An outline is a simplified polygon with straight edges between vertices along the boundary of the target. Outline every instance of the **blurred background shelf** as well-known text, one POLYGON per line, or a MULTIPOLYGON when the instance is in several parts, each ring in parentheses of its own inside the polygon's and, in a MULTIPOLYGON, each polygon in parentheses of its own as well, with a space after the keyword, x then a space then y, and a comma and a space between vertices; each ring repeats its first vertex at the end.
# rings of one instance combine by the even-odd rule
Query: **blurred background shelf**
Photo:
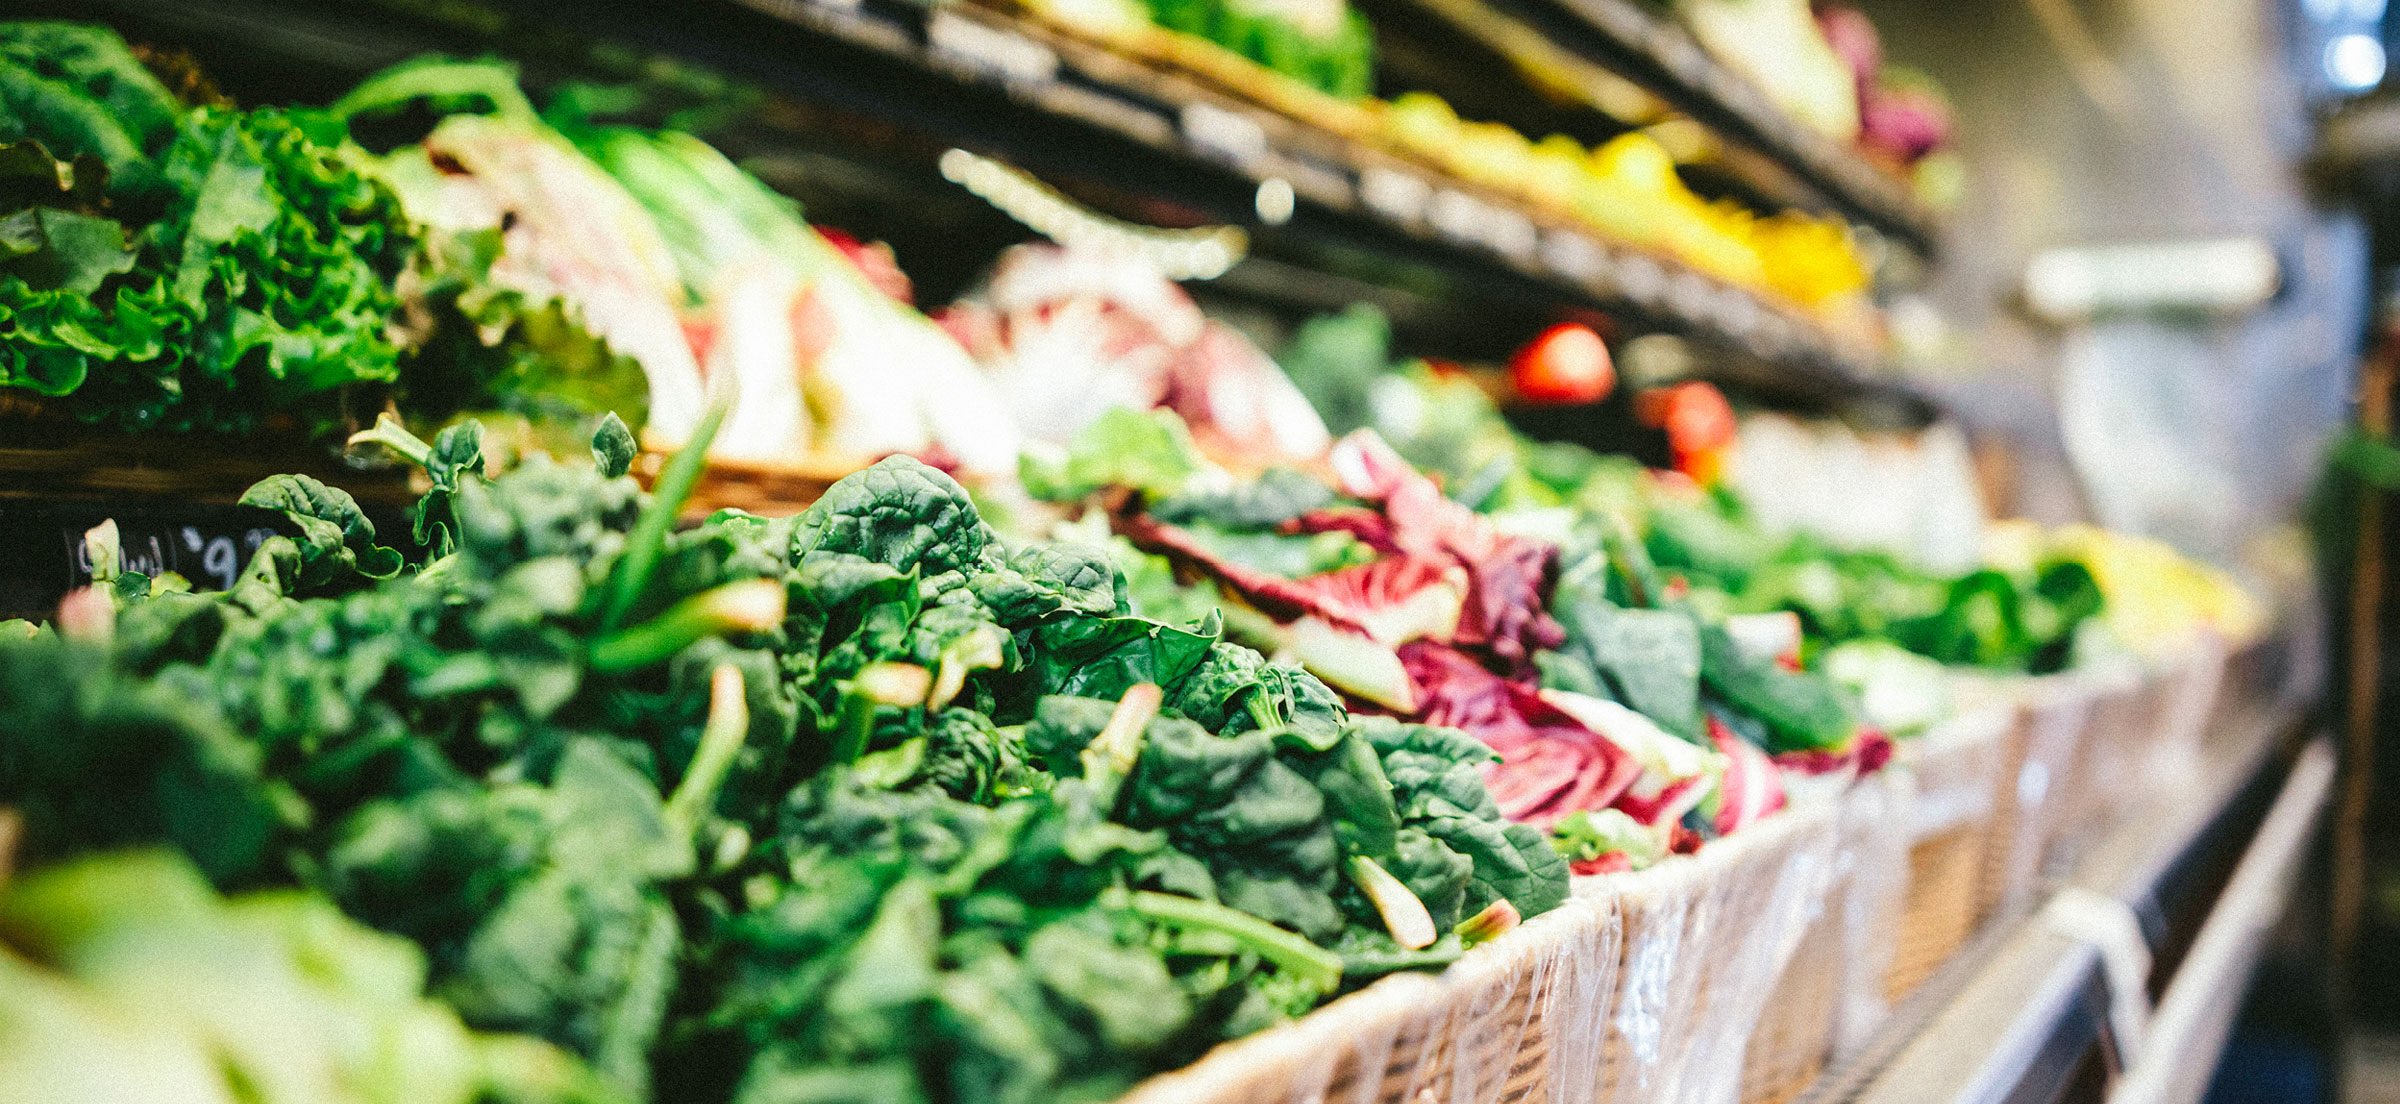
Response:
POLYGON ((1921 251, 1932 251, 1940 235, 1940 224, 1897 177, 1873 164, 1856 150, 1814 130, 1775 106, 1756 85, 1709 54, 1682 25, 1631 0, 1404 0, 1481 18, 1481 7, 1534 29, 1542 36, 1653 93, 1672 106, 1775 163, 1845 213, 1921 251))
POLYGON ((889 236, 927 293, 960 291, 1018 229, 939 177, 939 155, 953 145, 1023 167, 1094 210, 1152 226, 1238 225, 1250 232, 1251 257, 1209 286, 1210 293, 1299 314, 1363 300, 1383 306, 1414 347, 1436 357, 1499 359, 1526 333, 1575 312, 1605 312, 1622 335, 1663 331, 1699 342, 1724 377, 1768 402, 1818 408, 1862 398, 1920 421, 1931 407, 1877 372, 1875 350, 1855 346, 1804 313, 1665 257, 1610 243, 1566 217, 1356 140, 1356 126, 1268 103, 1170 59, 1139 57, 1011 12, 970 2, 924 6, 896 0, 722 0, 666 5, 629 0, 506 0, 470 5, 393 0, 198 0, 29 0, 30 14, 110 20, 132 34, 188 45, 227 86, 322 102, 375 68, 430 49, 469 56, 505 47, 535 82, 590 76, 594 66, 636 74, 672 58, 761 91, 710 135, 780 187, 802 177, 812 216, 889 236))

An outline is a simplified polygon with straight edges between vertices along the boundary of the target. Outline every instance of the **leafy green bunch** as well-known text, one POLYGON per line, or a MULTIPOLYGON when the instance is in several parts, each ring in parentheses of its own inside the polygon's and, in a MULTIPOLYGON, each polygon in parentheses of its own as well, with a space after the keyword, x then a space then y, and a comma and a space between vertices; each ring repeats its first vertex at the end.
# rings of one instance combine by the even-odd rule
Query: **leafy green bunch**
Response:
POLYGON ((357 152, 338 122, 311 112, 183 106, 144 68, 112 31, 69 23, 0 23, 0 317, 0 386, 46 396, 75 417, 132 428, 249 430, 276 414, 291 414, 312 432, 338 420, 341 387, 394 380, 399 350, 386 331, 399 302, 392 285, 413 244, 390 193, 360 173, 357 152))
POLYGON ((2048 559, 2011 570, 1988 566, 1954 576, 1928 572, 1880 552, 1839 550, 1805 536, 1775 537, 1760 529, 1735 500, 1713 496, 1703 500, 1661 500, 1648 507, 1645 545, 1660 567, 1683 577, 1702 601, 1730 614, 1787 610, 1800 616, 1809 637, 1824 644, 1883 639, 1943 663, 2047 674, 2070 663, 2077 629, 2100 611, 2103 599, 2089 568, 2071 559, 2048 559))
POLYGON ((1025 1100, 1097 1097, 1388 969, 1440 964, 1505 914, 1540 912, 1563 897, 1564 870, 1536 833, 1502 825, 1476 770, 1489 754, 1457 734, 1350 718, 1322 683, 1216 639, 1215 625, 1171 626, 1137 617, 1104 551, 1002 542, 947 476, 899 458, 842 481, 806 513, 774 520, 730 511, 677 528, 714 419, 646 495, 627 475, 632 435, 607 419, 584 466, 537 458, 490 476, 471 422, 426 443, 387 423, 368 435, 424 466, 432 487, 414 521, 431 558, 406 566, 344 493, 300 476, 266 481, 246 497, 290 519, 229 592, 202 596, 111 569, 67 628, 0 636, 0 709, 43 722, 0 735, 0 800, 24 814, 29 860, 156 840, 175 844, 222 885, 303 883, 426 951, 431 991, 478 1029, 529 1032, 573 1050, 625 1095, 704 1099, 1025 1100))
POLYGON ((277 890, 221 899, 181 856, 159 851, 138 851, 66 862, 0 888, 0 1038, 0 1097, 66 1104, 112 1104, 131 1099, 278 1104, 365 1104, 405 1097, 426 1104, 606 1104, 616 1098, 573 1059, 536 1039, 471 1033, 452 1010, 423 998, 424 956, 407 941, 359 927, 315 894, 277 890))
POLYGON ((1563 567, 1550 602, 1567 635, 1561 648, 1536 656, 1544 686, 1620 702, 1648 717, 1669 732, 1707 748, 1709 719, 1771 753, 1834 751, 1857 737, 1861 720, 1841 686, 1818 671, 1784 666, 1777 656, 1756 654, 1738 643, 1721 614, 1693 601, 1619 513, 1592 516, 1562 554, 1563 567))

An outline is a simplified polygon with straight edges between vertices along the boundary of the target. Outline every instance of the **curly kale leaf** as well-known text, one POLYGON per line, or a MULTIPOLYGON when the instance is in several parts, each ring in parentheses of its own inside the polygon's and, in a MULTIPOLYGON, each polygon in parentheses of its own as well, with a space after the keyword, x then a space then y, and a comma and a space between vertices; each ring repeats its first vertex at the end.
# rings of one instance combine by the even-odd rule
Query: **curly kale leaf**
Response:
POLYGON ((182 105, 136 58, 120 37, 103 27, 55 22, 0 22, 0 127, 0 140, 39 139, 53 149, 88 153, 102 160, 114 181, 113 195, 126 202, 154 201, 161 184, 155 160, 174 139, 182 105))
POLYGON ((22 295, 62 294, 90 299, 111 278, 130 272, 139 254, 123 226, 108 217, 59 205, 74 202, 72 191, 76 168, 56 162, 37 144, 0 145, 0 188, 26 181, 33 206, 0 200, 0 257, 0 273, 23 283, 22 295), (40 188, 46 176, 51 187, 40 188))
POLYGON ((399 352, 388 331, 399 301, 393 284, 414 245, 391 194, 362 174, 340 128, 319 114, 271 110, 181 109, 108 31, 53 24, 0 25, 0 140, 36 139, 59 157, 89 156, 106 165, 112 224, 49 197, 7 212, 0 262, 0 386, 35 390, 75 417, 132 428, 251 430, 270 416, 290 415, 312 433, 330 427, 342 414, 336 393, 347 385, 396 379, 399 352))

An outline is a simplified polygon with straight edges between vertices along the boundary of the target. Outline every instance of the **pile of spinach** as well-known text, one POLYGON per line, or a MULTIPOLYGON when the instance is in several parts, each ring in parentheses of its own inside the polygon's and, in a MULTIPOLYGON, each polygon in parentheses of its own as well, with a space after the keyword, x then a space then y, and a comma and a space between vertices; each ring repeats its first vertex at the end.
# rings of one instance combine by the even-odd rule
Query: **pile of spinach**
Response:
POLYGON ((414 535, 430 554, 406 564, 344 493, 301 476, 270 479, 246 499, 285 512, 297 534, 268 540, 231 591, 203 596, 108 566, 52 630, 0 626, 0 712, 34 722, 0 731, 0 802, 24 816, 27 863, 150 841, 176 846, 222 887, 305 885, 426 952, 430 992, 477 1029, 529 1032, 569 1049, 628 1100, 1095 1100, 1388 969, 1439 965, 1510 910, 1531 916, 1564 897, 1565 868, 1538 833, 1502 822, 1476 772, 1489 753, 1459 734, 1355 717, 1316 679, 1219 640, 1215 623, 1175 626, 1131 615, 1127 586, 1102 548, 1002 542, 948 476, 897 457, 839 483, 812 509, 787 519, 724 511, 689 529, 674 524, 715 421, 646 494, 627 474, 633 438, 611 417, 595 436, 590 465, 538 458, 489 476, 472 422, 424 443, 388 423, 370 434, 427 470, 414 535))

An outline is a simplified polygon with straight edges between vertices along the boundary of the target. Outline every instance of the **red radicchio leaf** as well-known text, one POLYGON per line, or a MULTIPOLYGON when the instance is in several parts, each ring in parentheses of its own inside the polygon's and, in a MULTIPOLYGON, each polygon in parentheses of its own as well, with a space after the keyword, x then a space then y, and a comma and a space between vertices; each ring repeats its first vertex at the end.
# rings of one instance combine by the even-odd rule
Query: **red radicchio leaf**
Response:
POLYGON ((1777 755, 1774 761, 1779 768, 1810 776, 1852 771, 1861 776, 1877 772, 1888 763, 1893 753, 1893 746, 1888 736, 1878 729, 1861 729, 1840 751, 1818 750, 1790 752, 1777 755))
POLYGON ((1120 513, 1115 519, 1116 530, 1136 545, 1193 566, 1227 585, 1268 616, 1287 621, 1315 615, 1339 627, 1367 635, 1365 628, 1349 616, 1327 604, 1317 592, 1297 581, 1248 568, 1216 556, 1188 531, 1137 513, 1120 513))
POLYGON ((1670 831, 1670 853, 1686 855, 1696 853, 1705 842, 1704 838, 1694 831, 1678 824, 1670 831))
POLYGON ((1709 716, 1706 723, 1712 743, 1731 760, 1722 783, 1721 802, 1714 826, 1719 837, 1729 835, 1783 808, 1786 798, 1775 762, 1760 749, 1739 738, 1714 716, 1709 716))
POLYGON ((1290 582, 1292 587, 1312 600, 1314 611, 1335 621, 1360 626, 1368 637, 1390 648, 1419 638, 1448 643, 1458 631, 1468 581, 1467 572, 1448 562, 1402 555, 1290 582))
POLYGON ((1573 741, 1534 736, 1517 742, 1502 753, 1502 761, 1485 769, 1486 782, 1501 813, 1512 820, 1530 823, 1546 829, 1579 807, 1588 796, 1597 775, 1591 751, 1573 741))
POLYGON ((1651 797, 1638 796, 1636 789, 1630 786, 1609 806, 1618 809, 1645 826, 1655 828, 1662 824, 1680 822, 1683 815, 1705 798, 1705 788, 1710 782, 1706 777, 1692 777, 1673 782, 1651 797))
POLYGON ((1325 508, 1304 514, 1286 523, 1282 528, 1289 533, 1311 534, 1326 532, 1346 532, 1382 555, 1394 555, 1401 552, 1394 540, 1392 523, 1383 513, 1364 507, 1346 506, 1325 508))
POLYGON ((1629 872, 1632 868, 1631 857, 1623 851, 1613 851, 1597 858, 1577 860, 1570 863, 1571 873, 1578 876, 1587 876, 1629 872))
POLYGON ((1425 724, 1461 728, 1492 743, 1495 735, 1505 739, 1531 729, 1513 705, 1509 683, 1481 666, 1475 659, 1452 648, 1420 642, 1397 649, 1403 665, 1418 689, 1419 712, 1416 719, 1425 724))
POLYGON ((1502 679, 1456 649, 1418 641, 1398 650, 1404 666, 1417 686, 1421 723, 1462 728, 1499 752, 1502 761, 1486 769, 1486 779, 1504 816, 1546 829, 1574 812, 1606 808, 1620 799, 1641 775, 1641 766, 1616 746, 1541 700, 1535 687, 1502 679))
MULTIPOLYGON (((1565 639, 1564 631, 1546 611, 1542 593, 1556 550, 1541 542, 1500 534, 1488 519, 1442 494, 1436 482, 1412 468, 1370 431, 1358 431, 1338 442, 1329 460, 1343 492, 1381 506, 1385 524, 1373 544, 1413 556, 1453 558, 1467 569, 1469 585, 1457 636, 1461 643, 1487 647, 1514 671, 1529 663, 1533 652, 1558 647, 1565 639)), ((1333 525, 1356 532, 1365 540, 1369 526, 1346 515, 1338 519, 1302 519, 1302 524, 1333 525)))
POLYGON ((1558 648, 1566 640, 1564 630, 1543 608, 1541 595, 1556 552, 1551 546, 1515 537, 1501 537, 1490 554, 1470 564, 1467 600, 1459 622, 1458 641, 1467 644, 1482 644, 1516 668, 1529 663, 1533 652, 1558 648))

